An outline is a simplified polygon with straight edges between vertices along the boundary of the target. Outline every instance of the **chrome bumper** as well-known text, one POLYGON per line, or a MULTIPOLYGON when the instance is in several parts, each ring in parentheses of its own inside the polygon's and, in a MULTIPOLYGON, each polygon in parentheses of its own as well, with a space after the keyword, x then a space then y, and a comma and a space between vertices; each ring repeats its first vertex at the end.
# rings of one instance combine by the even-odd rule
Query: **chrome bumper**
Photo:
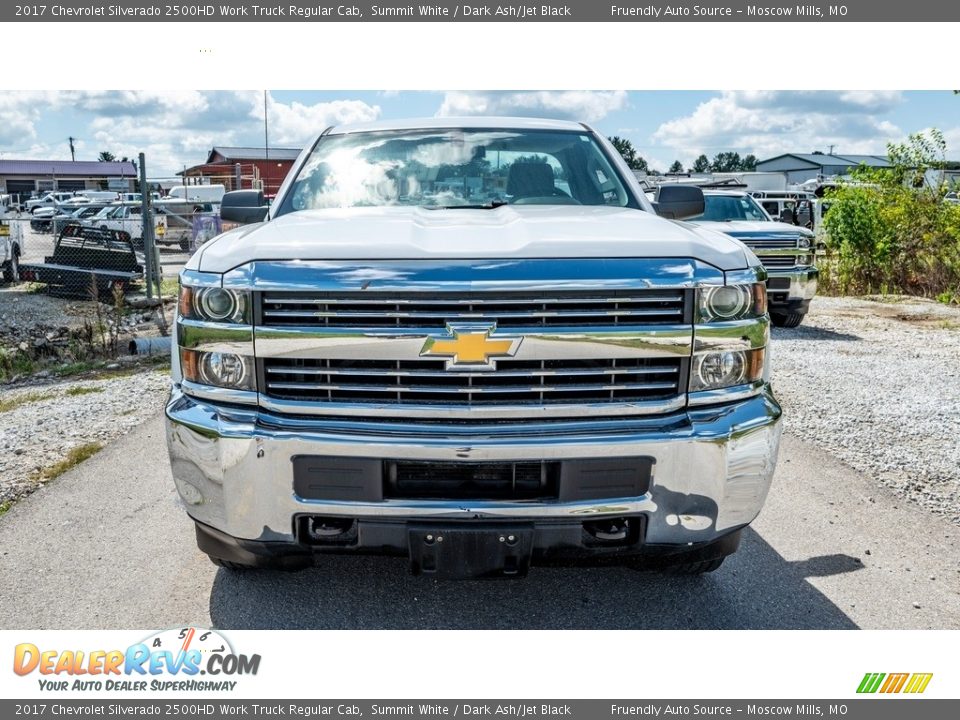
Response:
POLYGON ((277 416, 253 409, 225 407, 187 396, 175 385, 166 410, 167 438, 175 484, 190 516, 237 539, 294 542, 294 517, 305 513, 364 519, 421 520, 425 519, 590 520, 606 516, 645 515, 647 544, 681 545, 708 542, 752 521, 763 505, 775 470, 781 427, 781 411, 768 386, 759 395, 744 400, 648 418, 537 423, 492 423, 488 426, 438 425, 277 416), (656 459, 650 490, 642 496, 564 503, 557 501, 484 501, 386 500, 379 502, 316 501, 299 498, 293 491, 292 458, 300 455, 448 461, 521 460, 558 460, 578 458, 648 456, 656 459))
MULTIPOLYGON (((767 268, 769 295, 786 292, 788 302, 805 301, 809 302, 816 294, 817 290, 819 273, 818 268, 811 266, 802 266, 798 267, 780 269, 776 268, 767 268), (777 287, 776 283, 771 284, 770 281, 779 278, 786 278, 789 282, 788 289, 782 289, 777 287)), ((770 300, 771 305, 777 304, 772 296, 770 300)))

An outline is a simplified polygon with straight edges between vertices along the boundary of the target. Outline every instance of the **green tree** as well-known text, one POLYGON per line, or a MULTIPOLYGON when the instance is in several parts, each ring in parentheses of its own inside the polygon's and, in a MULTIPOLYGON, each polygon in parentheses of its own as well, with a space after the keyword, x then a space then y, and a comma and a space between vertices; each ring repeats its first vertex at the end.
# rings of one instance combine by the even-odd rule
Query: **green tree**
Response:
POLYGON ((669 173, 684 173, 684 168, 682 164, 679 160, 675 160, 668 170, 669 173))
POLYGON ((114 154, 108 151, 101 151, 98 156, 98 160, 102 162, 112 162, 116 160, 116 158, 114 154))
POLYGON ((701 154, 694 162, 691 170, 696 173, 704 173, 710 171, 710 162, 705 154, 701 154))
POLYGON ((720 152, 714 157, 710 169, 715 172, 734 172, 742 169, 742 162, 738 152, 720 152))
POLYGON ((860 167, 851 172, 852 180, 841 185, 826 197, 831 205, 825 223, 831 255, 830 280, 836 290, 855 293, 899 293, 937 298, 942 301, 960 303, 960 205, 943 202, 946 186, 944 174, 946 144, 942 134, 935 130, 911 135, 906 143, 888 144, 889 168, 860 167))
POLYGON ((637 171, 649 172, 649 168, 646 160, 637 153, 630 140, 616 136, 611 136, 609 140, 617 150, 631 169, 637 171))
POLYGON ((755 171, 757 166, 758 160, 755 155, 751 154, 747 154, 742 158, 741 165, 741 170, 746 171, 755 171))

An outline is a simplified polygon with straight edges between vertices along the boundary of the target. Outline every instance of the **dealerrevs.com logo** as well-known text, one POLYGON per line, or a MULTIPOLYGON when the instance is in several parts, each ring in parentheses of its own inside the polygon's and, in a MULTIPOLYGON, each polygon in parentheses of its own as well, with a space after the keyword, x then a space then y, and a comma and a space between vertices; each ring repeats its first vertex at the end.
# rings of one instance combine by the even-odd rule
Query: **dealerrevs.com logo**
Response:
POLYGON ((262 657, 258 654, 239 654, 221 633, 201 628, 189 627, 161 631, 132 644, 125 649, 64 650, 41 648, 31 643, 20 643, 14 647, 14 674, 25 677, 36 674, 40 689, 47 691, 115 691, 119 692, 156 691, 233 691, 238 683, 237 677, 257 675, 262 657))
POLYGON ((933 677, 933 673, 866 673, 860 683, 856 692, 860 694, 871 694, 875 693, 888 694, 919 694, 924 692, 933 677))

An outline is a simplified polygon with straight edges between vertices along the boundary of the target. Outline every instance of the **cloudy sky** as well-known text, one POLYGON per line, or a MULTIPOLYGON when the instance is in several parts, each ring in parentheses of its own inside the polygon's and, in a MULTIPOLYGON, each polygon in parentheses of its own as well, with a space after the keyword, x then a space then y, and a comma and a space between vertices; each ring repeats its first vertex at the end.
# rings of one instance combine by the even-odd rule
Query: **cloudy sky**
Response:
MULTIPOLYGON (((444 115, 523 115, 584 120, 606 134, 628 137, 653 168, 664 169, 677 159, 688 166, 696 156, 731 150, 764 158, 786 152, 828 151, 831 145, 840 153, 883 153, 887 142, 900 140, 910 133, 936 126, 946 133, 951 158, 960 159, 960 98, 949 91, 900 92, 886 91, 811 92, 775 91, 706 92, 675 91, 373 92, 274 91, 268 93, 270 144, 275 147, 299 147, 327 125, 352 121, 444 115)), ((74 136, 78 159, 94 159, 102 149, 119 157, 145 151, 151 177, 169 176, 186 166, 203 162, 212 145, 263 145, 263 91, 249 91, 64 91, 0 92, 0 159, 70 159, 68 137, 74 136)))

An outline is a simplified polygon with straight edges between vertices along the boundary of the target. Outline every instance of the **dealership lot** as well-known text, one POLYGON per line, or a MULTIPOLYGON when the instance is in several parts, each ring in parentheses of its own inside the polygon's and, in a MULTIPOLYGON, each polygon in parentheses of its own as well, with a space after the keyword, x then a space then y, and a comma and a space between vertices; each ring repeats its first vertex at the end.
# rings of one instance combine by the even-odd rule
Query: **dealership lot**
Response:
MULTIPOLYGON (((716 573, 700 578, 678 578, 620 568, 535 567, 523 581, 439 583, 409 576, 404 558, 327 557, 314 569, 298 574, 259 572, 237 574, 215 568, 195 547, 191 523, 178 505, 169 469, 160 415, 155 415, 78 467, 13 505, 0 520, 0 573, 11 580, 0 587, 0 609, 11 627, 165 627, 185 622, 228 628, 312 627, 337 628, 960 628, 960 572, 957 456, 960 439, 955 417, 936 409, 959 404, 949 359, 960 351, 960 311, 925 301, 878 302, 819 297, 807 322, 796 330, 773 332, 775 386, 785 409, 786 429, 773 488, 761 516, 745 534, 742 548, 716 573), (870 396, 862 391, 866 377, 872 378, 870 396)), ((16 423, 26 408, 0 416, 0 422, 16 423)))

